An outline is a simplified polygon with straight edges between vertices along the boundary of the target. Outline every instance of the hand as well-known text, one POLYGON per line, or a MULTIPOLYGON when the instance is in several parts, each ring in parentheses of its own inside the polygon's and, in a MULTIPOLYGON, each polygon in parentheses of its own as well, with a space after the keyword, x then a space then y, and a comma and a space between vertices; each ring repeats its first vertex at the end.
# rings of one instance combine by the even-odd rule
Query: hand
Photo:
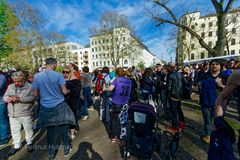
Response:
POLYGON ((212 125, 212 130, 214 131, 218 130, 217 129, 214 123, 212 125))
POLYGON ((15 97, 15 101, 13 102, 18 103, 20 102, 20 98, 21 97, 17 96, 15 97))
POLYGON ((218 77, 215 79, 215 83, 216 82, 218 87, 222 87, 223 86, 222 81, 222 79, 218 77))
POLYGON ((13 97, 7 97, 7 103, 13 103, 13 97))
POLYGON ((223 116, 223 110, 222 106, 219 105, 215 107, 215 117, 223 116))

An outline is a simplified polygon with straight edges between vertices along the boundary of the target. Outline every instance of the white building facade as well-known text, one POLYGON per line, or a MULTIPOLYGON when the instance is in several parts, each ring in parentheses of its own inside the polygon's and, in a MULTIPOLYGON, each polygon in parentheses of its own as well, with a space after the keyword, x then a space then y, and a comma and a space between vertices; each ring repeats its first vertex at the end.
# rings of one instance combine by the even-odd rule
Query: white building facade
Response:
MULTIPOLYGON (((215 14, 211 14, 203 16, 200 15, 200 12, 196 12, 192 13, 186 14, 180 18, 180 22, 188 26, 193 30, 200 36, 201 36, 206 44, 213 48, 216 44, 217 40, 217 18, 215 14)), ((180 28, 178 31, 178 39, 177 44, 178 42, 177 53, 177 58, 179 62, 186 62, 194 60, 204 59, 209 57, 208 51, 202 47, 198 42, 198 40, 189 33, 180 28)), ((226 47, 224 51, 224 55, 235 55, 240 54, 240 8, 232 11, 228 13, 225 24, 226 24, 227 37, 228 48, 226 47)))
MULTIPOLYGON (((119 61, 117 64, 122 67, 127 68, 133 66, 137 66, 138 63, 142 62, 144 63, 146 67, 153 65, 157 63, 161 63, 160 59, 159 59, 148 50, 146 46, 144 46, 141 42, 137 41, 136 41, 127 28, 114 28, 112 33, 107 33, 90 36, 90 48, 85 48, 81 51, 86 50, 88 53, 88 65, 90 69, 90 71, 92 71, 97 68, 106 66, 112 68, 114 67, 114 61, 113 56, 118 56, 119 61)), ((78 54, 79 56, 79 66, 83 66, 87 64, 82 61, 83 58, 84 60, 83 54, 78 54)), ((78 52, 81 53, 80 49, 78 52)))

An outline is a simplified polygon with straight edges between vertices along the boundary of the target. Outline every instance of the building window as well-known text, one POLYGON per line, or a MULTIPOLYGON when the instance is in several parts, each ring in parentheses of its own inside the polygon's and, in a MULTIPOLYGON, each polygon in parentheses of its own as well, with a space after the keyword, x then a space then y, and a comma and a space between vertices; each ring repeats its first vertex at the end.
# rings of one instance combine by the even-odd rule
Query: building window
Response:
POLYGON ((235 50, 231 50, 231 55, 234 55, 235 54, 235 50))
POLYGON ((94 59, 94 55, 92 55, 93 60, 94 59))
POLYGON ((94 52, 94 48, 92 48, 92 52, 94 52))
POLYGON ((100 66, 102 66, 102 61, 100 61, 100 66))
POLYGON ((108 67, 110 65, 110 61, 106 61, 108 62, 108 67))
POLYGON ((209 35, 208 33, 209 37, 212 37, 212 31, 209 31, 209 35))
POLYGON ((227 55, 227 51, 225 49, 224 54, 225 55, 227 55))
POLYGON ((96 66, 98 67, 98 62, 96 62, 96 66))
POLYGON ((103 62, 104 66, 106 66, 106 62, 105 61, 103 62))
POLYGON ((194 58, 194 53, 191 53, 191 60, 195 59, 194 58))
POLYGON ((191 44, 191 49, 194 49, 194 44, 191 44))
POLYGON ((209 48, 210 47, 212 47, 212 42, 210 40, 208 43, 209 48))
POLYGON ((92 42, 92 45, 94 45, 94 42, 92 42))
POLYGON ((123 41, 125 41, 125 37, 123 37, 123 41))
POLYGON ((232 34, 236 34, 236 28, 233 28, 232 30, 232 34))
POLYGON ((205 55, 203 51, 201 54, 201 59, 204 59, 205 57, 205 55))
POLYGON ((235 45, 235 39, 231 39, 231 45, 235 45))
POLYGON ((98 55, 96 55, 96 60, 98 57, 98 55))
POLYGON ((205 36, 205 32, 202 32, 201 35, 202 38, 206 37, 205 36))
POLYGON ((213 23, 211 22, 209 22, 209 27, 212 27, 213 25, 213 23))
POLYGON ((236 23, 237 21, 236 17, 235 16, 232 20, 233 23, 236 23))
POLYGON ((194 39, 194 37, 191 33, 191 39, 194 39))
POLYGON ((127 65, 128 63, 128 61, 126 60, 124 60, 124 64, 127 65))
POLYGON ((95 41, 95 46, 97 43, 97 41, 95 41))
POLYGON ((93 62, 93 66, 95 66, 95 62, 93 62))
POLYGON ((201 23, 201 28, 205 28, 205 23, 203 23, 202 25, 201 23))

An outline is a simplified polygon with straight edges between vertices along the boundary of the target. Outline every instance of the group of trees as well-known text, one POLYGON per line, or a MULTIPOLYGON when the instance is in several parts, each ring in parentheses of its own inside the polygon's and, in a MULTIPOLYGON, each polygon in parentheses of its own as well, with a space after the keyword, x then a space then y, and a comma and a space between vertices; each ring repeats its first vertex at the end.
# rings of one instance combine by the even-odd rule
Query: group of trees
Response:
POLYGON ((0 32, 0 61, 5 65, 19 67, 25 69, 29 69, 33 70, 39 67, 40 64, 43 63, 42 57, 53 56, 53 52, 48 50, 49 46, 54 45, 55 43, 64 41, 64 37, 61 33, 47 31, 44 27, 47 21, 39 14, 38 10, 33 8, 23 0, 18 0, 13 3, 9 4, 4 0, 0 0, 0 13, 1 11, 0 20, 1 25, 0 32), (33 48, 37 49, 34 53, 33 48))

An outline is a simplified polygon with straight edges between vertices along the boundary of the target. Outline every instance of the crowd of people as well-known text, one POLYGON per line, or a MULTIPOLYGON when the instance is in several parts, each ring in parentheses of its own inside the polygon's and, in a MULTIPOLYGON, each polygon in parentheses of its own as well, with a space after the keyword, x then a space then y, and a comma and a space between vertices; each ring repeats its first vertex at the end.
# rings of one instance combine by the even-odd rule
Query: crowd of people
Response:
POLYGON ((188 65, 182 67, 177 67, 174 63, 160 64, 140 70, 133 67, 126 69, 121 68, 111 69, 108 67, 99 68, 90 73, 89 67, 83 67, 81 73, 76 65, 72 64, 63 68, 61 72, 56 72, 57 60, 53 58, 47 58, 44 69, 33 75, 33 74, 21 70, 6 74, 0 71, 0 146, 7 144, 11 136, 13 140, 13 146, 6 156, 8 157, 18 152, 22 148, 21 135, 21 129, 23 125, 27 145, 27 149, 30 153, 34 150, 33 143, 34 128, 33 125, 33 107, 38 106, 37 115, 38 127, 47 129, 47 139, 49 159, 54 159, 58 146, 58 142, 60 137, 64 148, 64 157, 68 156, 72 149, 71 142, 79 131, 79 118, 86 121, 90 116, 88 111, 94 109, 99 112, 99 119, 109 125, 109 138, 113 143, 119 138, 120 132, 120 128, 119 115, 124 105, 134 102, 142 100, 149 104, 152 101, 157 108, 161 106, 166 119, 171 121, 171 132, 177 132, 186 127, 184 116, 181 106, 181 99, 191 99, 194 86, 198 89, 202 114, 204 122, 204 131, 205 135, 202 138, 203 142, 210 143, 212 130, 211 125, 214 118, 214 109, 216 111, 215 116, 223 116, 230 97, 234 97, 240 100, 238 92, 232 92, 240 85, 239 72, 240 61, 236 61, 231 63, 217 59, 202 64, 188 65))

